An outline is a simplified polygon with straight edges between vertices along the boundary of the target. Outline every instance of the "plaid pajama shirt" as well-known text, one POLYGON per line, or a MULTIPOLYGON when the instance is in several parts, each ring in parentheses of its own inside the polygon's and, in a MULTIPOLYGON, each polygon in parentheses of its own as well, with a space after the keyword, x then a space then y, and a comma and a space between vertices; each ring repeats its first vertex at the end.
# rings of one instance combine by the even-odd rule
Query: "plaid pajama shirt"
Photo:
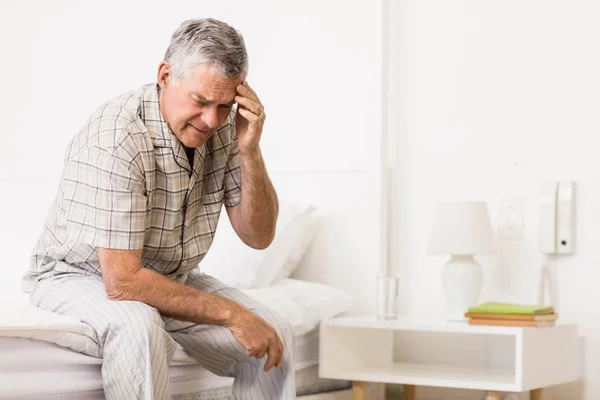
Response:
POLYGON ((143 266, 184 283, 189 271, 199 264, 211 245, 222 206, 235 206, 240 200, 240 159, 234 123, 235 119, 234 109, 225 122, 202 148, 195 149, 193 169, 191 168, 182 145, 172 133, 161 113, 158 100, 159 86, 153 83, 113 99, 94 112, 85 126, 68 145, 59 191, 46 220, 43 231, 32 254, 30 269, 24 279, 25 289, 29 291, 37 280, 63 273, 102 274, 95 247, 118 249, 142 249, 143 266))

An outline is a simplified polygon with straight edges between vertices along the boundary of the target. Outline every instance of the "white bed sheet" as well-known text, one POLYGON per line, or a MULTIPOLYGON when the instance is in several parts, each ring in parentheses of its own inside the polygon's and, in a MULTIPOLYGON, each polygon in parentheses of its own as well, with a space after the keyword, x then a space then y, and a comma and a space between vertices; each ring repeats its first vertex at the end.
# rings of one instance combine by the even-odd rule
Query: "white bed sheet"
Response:
MULTIPOLYGON (((39 398, 46 396, 59 396, 66 393, 73 395, 80 392, 82 396, 102 396, 101 359, 82 354, 51 343, 26 338, 0 337, 0 399, 39 398)), ((196 364, 190 364, 189 357, 180 347, 176 353, 176 358, 169 369, 169 376, 173 395, 188 393, 230 386, 233 382, 232 378, 220 377, 215 375, 196 364)), ((295 339, 295 369, 298 370, 318 364, 319 344, 319 331, 316 329, 295 339)))

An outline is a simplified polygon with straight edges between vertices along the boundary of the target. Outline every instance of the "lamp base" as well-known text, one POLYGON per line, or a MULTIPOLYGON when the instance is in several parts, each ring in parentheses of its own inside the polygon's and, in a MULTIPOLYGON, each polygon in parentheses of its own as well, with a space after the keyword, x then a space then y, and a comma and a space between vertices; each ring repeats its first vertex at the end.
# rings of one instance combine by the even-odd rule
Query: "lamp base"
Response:
POLYGON ((448 312, 448 313, 446 316, 446 321, 451 322, 457 322, 464 323, 468 322, 468 318, 464 316, 464 313, 460 314, 453 314, 452 312, 448 312))
POLYGON ((464 315, 470 307, 476 306, 480 295, 483 281, 483 271, 481 265, 476 262, 472 255, 453 255, 450 261, 443 267, 442 276, 442 285, 448 308, 447 315, 447 320, 452 321, 465 321, 468 319, 464 315))

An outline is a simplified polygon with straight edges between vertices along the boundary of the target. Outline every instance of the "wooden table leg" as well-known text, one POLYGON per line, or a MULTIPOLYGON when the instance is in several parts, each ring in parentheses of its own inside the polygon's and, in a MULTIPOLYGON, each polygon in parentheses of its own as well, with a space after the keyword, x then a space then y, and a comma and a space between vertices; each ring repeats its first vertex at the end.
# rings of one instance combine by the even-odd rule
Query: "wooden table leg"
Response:
POLYGON ((404 393, 404 399, 407 400, 415 400, 416 398, 416 386, 414 385, 405 385, 407 384, 403 385, 404 393))
POLYGON ((539 389, 537 389, 530 391, 530 400, 542 400, 543 396, 543 389, 541 388, 539 389))
POLYGON ((366 386, 365 382, 356 381, 352 381, 352 390, 353 400, 366 400, 366 386))
POLYGON ((486 395, 485 400, 501 400, 501 392, 497 391, 487 391, 486 395))

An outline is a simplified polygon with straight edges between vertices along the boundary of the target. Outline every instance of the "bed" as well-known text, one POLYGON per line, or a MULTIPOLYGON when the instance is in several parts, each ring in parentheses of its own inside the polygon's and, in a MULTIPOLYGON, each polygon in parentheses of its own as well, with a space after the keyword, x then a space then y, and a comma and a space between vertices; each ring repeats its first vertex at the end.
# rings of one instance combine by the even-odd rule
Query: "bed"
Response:
MULTIPOLYGON (((322 379, 318 378, 319 325, 322 320, 348 312, 355 304, 355 297, 330 285, 291 277, 308 250, 319 228, 319 217, 314 206, 281 201, 275 240, 269 248, 261 251, 248 248, 237 238, 227 218, 221 218, 212 247, 200 266, 200 270, 213 276, 231 286, 236 287, 263 304, 267 305, 289 320, 295 330, 295 362, 297 397, 304 400, 350 400, 352 396, 349 381, 322 379)), ((32 399, 91 400, 104 399, 101 376, 101 359, 81 354, 92 343, 90 328, 77 319, 44 311, 30 305, 26 293, 0 298, 0 399, 32 399)), ((231 391, 232 378, 219 377, 200 367, 182 348, 178 348, 169 370, 172 399, 189 400, 233 400, 231 391)), ((380 384, 368 387, 368 399, 383 399, 383 389, 380 384)))
MULTIPOLYGON (((0 341, 0 386, 2 390, 0 398, 13 399, 104 399, 100 369, 102 360, 82 354, 55 344, 38 340, 16 337, 2 337, 0 341)), ((202 368, 189 358, 182 349, 178 350, 169 371, 173 399, 233 399, 230 388, 233 379, 219 377, 202 368)), ((298 396, 347 389, 349 385, 343 381, 318 379, 318 329, 298 338, 296 344, 296 376, 298 396)))
MULTIPOLYGON (((29 305, 26 293, 16 297, 0 298, 0 399, 32 399, 91 400, 104 399, 101 375, 101 359, 85 355, 80 352, 91 344, 91 334, 88 327, 77 319, 47 312, 29 305)), ((289 317, 296 331, 295 354, 296 385, 298 399, 351 399, 350 382, 318 378, 319 336, 319 322, 324 318, 343 313, 352 305, 351 297, 336 289, 320 284, 292 279, 284 279, 276 284, 265 288, 243 289, 247 294, 262 302, 273 304, 273 308, 289 317)), ((186 400, 233 400, 231 392, 232 378, 217 376, 199 366, 182 348, 178 347, 169 370, 169 375, 173 399, 186 400)), ((375 399, 380 395, 373 394, 375 399)))
MULTIPOLYGON (((0 399, 59 399, 63 400, 88 399, 104 399, 100 369, 102 360, 79 353, 91 344, 91 334, 87 325, 81 323, 78 319, 47 312, 29 305, 27 295, 23 293, 20 297, 0 298, 0 399)), ((319 341, 319 319, 345 312, 352 303, 351 298, 342 292, 324 285, 292 279, 283 279, 278 284, 256 289, 243 289, 258 301, 271 303, 278 312, 287 314, 293 323, 296 334, 295 352, 296 388, 298 397, 327 393, 337 396, 347 394, 350 385, 348 381, 320 379, 318 375, 319 341), (314 314, 318 308, 320 313, 314 314)), ((188 400, 202 400, 206 399, 227 400, 233 399, 231 392, 232 378, 218 377, 200 366, 179 346, 169 369, 169 375, 173 399, 188 400)))

